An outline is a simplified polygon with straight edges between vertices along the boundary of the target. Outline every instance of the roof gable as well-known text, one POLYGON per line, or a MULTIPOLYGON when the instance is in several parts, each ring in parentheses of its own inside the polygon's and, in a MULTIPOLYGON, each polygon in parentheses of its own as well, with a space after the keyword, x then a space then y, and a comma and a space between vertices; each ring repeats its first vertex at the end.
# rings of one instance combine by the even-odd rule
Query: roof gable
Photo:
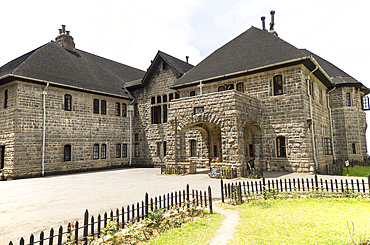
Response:
POLYGON ((86 52, 80 50, 72 51, 66 50, 59 44, 55 42, 50 42, 12 61, 0 68, 0 77, 7 75, 11 75, 57 83, 59 84, 81 89, 105 93, 132 98, 124 88, 126 82, 142 78, 145 74, 144 71, 121 64, 86 52))
POLYGON ((164 62, 175 71, 179 78, 180 77, 188 71, 192 69, 194 66, 186 62, 176 58, 161 51, 158 51, 158 52, 155 57, 147 71, 145 75, 141 81, 137 80, 127 84, 127 87, 131 87, 144 86, 147 84, 157 68, 161 63, 162 62, 164 62))

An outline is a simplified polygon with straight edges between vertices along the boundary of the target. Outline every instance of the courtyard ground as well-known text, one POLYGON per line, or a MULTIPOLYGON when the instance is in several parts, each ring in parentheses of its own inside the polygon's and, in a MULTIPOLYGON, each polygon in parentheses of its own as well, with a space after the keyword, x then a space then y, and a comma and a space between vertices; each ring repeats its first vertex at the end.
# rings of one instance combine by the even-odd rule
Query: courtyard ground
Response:
MULTIPOLYGON (((8 245, 10 240, 17 244, 22 236, 28 239, 31 233, 38 234, 42 230, 48 233, 51 227, 56 228, 60 225, 64 226, 69 222, 82 219, 84 212, 87 208, 92 215, 103 213, 112 209, 120 208, 143 200, 146 192, 152 197, 184 189, 188 182, 191 189, 206 190, 211 185, 214 200, 220 200, 220 180, 208 178, 207 171, 198 171, 198 174, 182 176, 168 175, 160 175, 160 168, 130 168, 84 173, 7 181, 0 181, 0 245, 8 245)), ((265 178, 311 178, 312 175, 302 173, 264 172, 265 178)), ((320 176, 320 178, 340 178, 337 176, 320 176)), ((230 182, 236 180, 225 180, 230 182)))

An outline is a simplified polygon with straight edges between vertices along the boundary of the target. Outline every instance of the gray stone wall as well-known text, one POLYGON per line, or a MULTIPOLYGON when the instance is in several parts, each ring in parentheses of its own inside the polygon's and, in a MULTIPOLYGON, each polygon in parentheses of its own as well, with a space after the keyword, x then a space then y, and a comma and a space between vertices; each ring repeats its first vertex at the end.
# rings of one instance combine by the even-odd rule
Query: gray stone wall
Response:
MULTIPOLYGON (((115 106, 116 102, 128 104, 129 100, 64 89, 48 86, 46 100, 46 132, 45 155, 45 174, 61 172, 68 172, 128 165, 128 158, 116 158, 116 144, 129 144, 129 118, 115 115, 115 106), (107 115, 93 113, 93 99, 106 100, 107 115), (72 98, 72 111, 64 111, 64 94, 70 94, 72 98), (64 145, 71 145, 72 150, 71 161, 64 161, 64 145), (93 159, 93 144, 99 144, 99 159, 93 159), (101 159, 101 144, 107 144, 106 159, 101 159)), ((17 102, 15 106, 17 111, 14 121, 15 129, 15 140, 14 167, 12 171, 12 176, 17 177, 37 176, 41 174, 42 158, 42 139, 43 119, 42 92, 45 86, 22 82, 17 82, 17 102)))

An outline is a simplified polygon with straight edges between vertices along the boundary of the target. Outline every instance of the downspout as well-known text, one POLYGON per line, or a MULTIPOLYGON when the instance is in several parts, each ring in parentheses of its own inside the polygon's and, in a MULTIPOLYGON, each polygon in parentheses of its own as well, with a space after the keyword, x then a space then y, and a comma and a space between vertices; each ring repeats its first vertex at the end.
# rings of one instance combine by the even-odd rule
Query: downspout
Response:
POLYGON ((43 126, 42 143, 42 170, 41 175, 44 176, 45 164, 45 148, 46 124, 46 105, 45 107, 46 102, 47 88, 48 90, 49 83, 47 83, 47 84, 43 91, 42 90, 43 104, 43 126))
POLYGON ((330 131, 331 133, 331 144, 333 156, 334 160, 336 160, 335 149, 334 147, 335 143, 334 145, 333 128, 333 124, 331 111, 330 102, 330 93, 336 89, 336 87, 335 87, 331 90, 327 92, 328 96, 327 105, 329 112, 330 131))
POLYGON ((315 172, 318 172, 318 164, 316 156, 315 136, 314 124, 315 125, 313 118, 312 99, 312 95, 310 94, 314 92, 309 90, 311 89, 310 82, 311 82, 310 75, 314 73, 319 67, 317 65, 316 68, 308 74, 307 79, 307 87, 309 91, 308 95, 309 97, 309 101, 310 117, 312 120, 312 126, 311 130, 312 134, 312 142, 313 154, 313 158, 315 165, 315 172))
POLYGON ((128 106, 129 118, 129 164, 130 168, 132 165, 132 148, 133 144, 132 137, 132 120, 133 106, 132 104, 134 103, 135 99, 133 99, 128 106))

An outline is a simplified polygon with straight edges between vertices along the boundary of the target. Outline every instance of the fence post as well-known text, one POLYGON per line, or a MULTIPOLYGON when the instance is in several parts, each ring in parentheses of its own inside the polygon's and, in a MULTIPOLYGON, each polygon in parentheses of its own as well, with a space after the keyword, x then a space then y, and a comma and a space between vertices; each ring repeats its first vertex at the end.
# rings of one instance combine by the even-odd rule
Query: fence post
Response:
POLYGON ((87 244, 88 230, 88 221, 89 213, 87 209, 86 210, 84 216, 84 226, 83 235, 85 243, 87 244))
POLYGON ((190 201, 190 192, 189 187, 190 189, 189 184, 186 185, 186 190, 187 200, 190 201))
POLYGON ((318 190, 318 178, 316 174, 315 175, 315 180, 316 190, 318 190))
POLYGON ((367 178, 368 176, 368 191, 370 194, 370 174, 368 174, 367 178))
POLYGON ((148 208, 149 202, 148 204, 149 200, 149 197, 147 192, 145 195, 145 212, 144 217, 147 217, 148 215, 148 208))
POLYGON ((265 180, 264 176, 262 179, 263 186, 266 187, 265 180))
POLYGON ((223 187, 224 189, 223 184, 223 179, 221 179, 221 199, 224 204, 224 190, 223 187))
POLYGON ((209 185, 208 189, 209 201, 209 208, 210 214, 213 214, 213 210, 212 199, 212 195, 211 188, 209 185))
POLYGON ((242 191, 241 184, 239 181, 238 188, 238 200, 239 204, 242 204, 242 191))

